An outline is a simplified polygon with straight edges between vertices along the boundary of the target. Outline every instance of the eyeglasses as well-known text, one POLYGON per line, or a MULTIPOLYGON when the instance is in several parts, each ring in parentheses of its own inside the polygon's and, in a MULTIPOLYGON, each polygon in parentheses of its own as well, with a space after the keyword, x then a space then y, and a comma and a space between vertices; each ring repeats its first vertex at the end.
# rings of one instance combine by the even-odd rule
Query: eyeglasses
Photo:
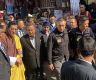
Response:
POLYGON ((66 26, 64 25, 57 25, 60 26, 66 26))

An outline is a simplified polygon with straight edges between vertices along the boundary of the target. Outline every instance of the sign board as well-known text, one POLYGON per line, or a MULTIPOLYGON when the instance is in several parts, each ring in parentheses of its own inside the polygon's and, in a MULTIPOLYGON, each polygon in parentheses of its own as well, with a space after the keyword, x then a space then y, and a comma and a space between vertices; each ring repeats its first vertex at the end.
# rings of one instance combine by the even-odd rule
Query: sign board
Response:
POLYGON ((63 17, 63 11, 61 10, 54 10, 54 14, 56 18, 56 20, 57 20, 62 17, 63 17))
POLYGON ((7 14, 13 14, 14 1, 15 0, 6 0, 6 6, 7 14))
POLYGON ((80 11, 79 6, 80 0, 70 0, 71 13, 71 14, 75 16, 79 14, 80 11))

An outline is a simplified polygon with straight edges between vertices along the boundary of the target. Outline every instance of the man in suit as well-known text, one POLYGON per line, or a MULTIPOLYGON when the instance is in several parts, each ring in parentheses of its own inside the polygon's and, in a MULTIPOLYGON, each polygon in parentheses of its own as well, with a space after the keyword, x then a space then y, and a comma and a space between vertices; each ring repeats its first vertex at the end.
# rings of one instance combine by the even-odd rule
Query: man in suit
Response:
POLYGON ((36 30, 34 23, 33 25, 31 25, 27 26, 26 30, 27 32, 28 33, 21 38, 21 42, 23 50, 23 59, 26 70, 26 74, 27 80, 40 80, 39 76, 40 78, 40 35, 36 30))
POLYGON ((61 70, 61 80, 96 80, 96 71, 92 64, 92 61, 94 57, 94 54, 96 50, 96 44, 95 40, 91 37, 87 37, 89 36, 85 37, 85 36, 81 38, 78 43, 78 47, 81 57, 81 58, 74 61, 69 61, 63 64, 61 70))
POLYGON ((3 26, 1 24, 0 27, 0 80, 10 80, 10 61, 8 55, 7 56, 6 52, 4 48, 4 45, 2 43, 3 29, 3 26))

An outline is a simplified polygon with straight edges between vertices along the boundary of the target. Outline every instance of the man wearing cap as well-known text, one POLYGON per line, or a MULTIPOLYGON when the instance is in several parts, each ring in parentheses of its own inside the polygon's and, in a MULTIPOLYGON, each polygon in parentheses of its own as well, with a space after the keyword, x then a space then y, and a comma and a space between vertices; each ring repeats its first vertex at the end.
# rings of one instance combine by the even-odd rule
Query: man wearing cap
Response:
POLYGON ((50 24, 48 22, 44 22, 42 28, 43 26, 41 33, 42 34, 41 39, 41 57, 40 55, 41 63, 41 71, 42 75, 41 73, 42 77, 46 78, 44 77, 48 76, 46 75, 48 68, 48 63, 47 56, 48 58, 47 53, 47 42, 50 32, 50 24))
POLYGON ((96 80, 96 71, 94 67, 92 65, 92 61, 94 57, 94 54, 96 50, 96 44, 95 40, 91 37, 87 37, 83 36, 83 37, 79 39, 78 46, 79 51, 82 58, 78 59, 74 61, 70 61, 66 62, 62 65, 61 74, 61 80, 96 80))

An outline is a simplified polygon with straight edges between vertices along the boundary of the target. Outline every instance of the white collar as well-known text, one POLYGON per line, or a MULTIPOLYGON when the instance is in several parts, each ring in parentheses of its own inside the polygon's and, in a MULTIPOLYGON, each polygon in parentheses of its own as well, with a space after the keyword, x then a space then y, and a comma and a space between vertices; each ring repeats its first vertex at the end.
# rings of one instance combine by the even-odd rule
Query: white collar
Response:
POLYGON ((0 47, 2 43, 0 41, 0 47))
POLYGON ((52 26, 55 27, 55 23, 52 23, 52 26))
POLYGON ((90 64, 91 66, 92 64, 92 63, 83 59, 79 59, 90 64))

